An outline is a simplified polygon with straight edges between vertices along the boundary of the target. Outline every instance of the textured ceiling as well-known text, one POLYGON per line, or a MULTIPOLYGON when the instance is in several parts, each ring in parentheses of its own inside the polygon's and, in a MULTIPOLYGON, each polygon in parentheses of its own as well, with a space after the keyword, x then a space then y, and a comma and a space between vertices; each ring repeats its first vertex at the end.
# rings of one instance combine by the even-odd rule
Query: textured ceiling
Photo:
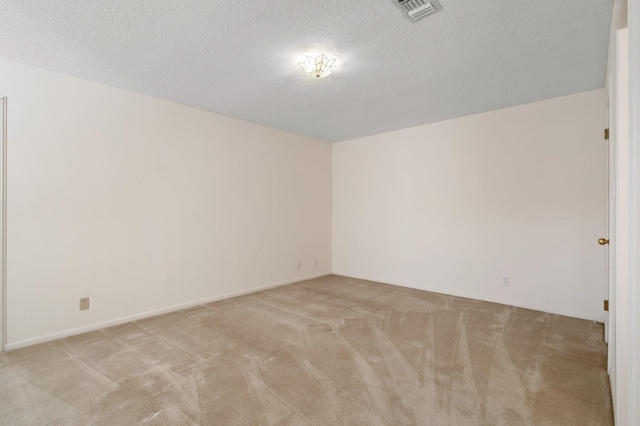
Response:
POLYGON ((439 0, 444 10, 413 23, 394 0, 328 0, 316 1, 282 0, 275 1, 245 0, 1 0, 0 5, 0 57, 91 80, 328 141, 339 141, 604 87, 612 0, 439 0), (315 80, 303 74, 297 64, 308 53, 325 53, 337 59, 334 75, 315 80))

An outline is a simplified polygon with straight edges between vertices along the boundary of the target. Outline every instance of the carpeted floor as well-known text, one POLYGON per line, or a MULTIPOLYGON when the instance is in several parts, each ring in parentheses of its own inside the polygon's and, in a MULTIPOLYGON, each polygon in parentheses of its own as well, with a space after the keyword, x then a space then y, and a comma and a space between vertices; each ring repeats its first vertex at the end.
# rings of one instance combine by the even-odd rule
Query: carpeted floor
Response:
POLYGON ((328 276, 22 349, 0 355, 0 425, 114 425, 137 424, 178 425, 486 425, 613 425, 602 324, 529 310, 335 276, 328 276))

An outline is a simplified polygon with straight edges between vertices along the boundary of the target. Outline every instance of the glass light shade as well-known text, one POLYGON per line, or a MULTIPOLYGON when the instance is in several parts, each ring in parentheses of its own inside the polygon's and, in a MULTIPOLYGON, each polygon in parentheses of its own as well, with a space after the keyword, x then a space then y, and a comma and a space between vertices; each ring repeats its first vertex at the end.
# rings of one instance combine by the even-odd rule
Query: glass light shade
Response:
POLYGON ((335 61, 335 59, 329 59, 326 55, 322 54, 315 58, 308 56, 305 58, 304 62, 299 62, 299 64, 305 73, 312 77, 321 78, 331 74, 335 61))

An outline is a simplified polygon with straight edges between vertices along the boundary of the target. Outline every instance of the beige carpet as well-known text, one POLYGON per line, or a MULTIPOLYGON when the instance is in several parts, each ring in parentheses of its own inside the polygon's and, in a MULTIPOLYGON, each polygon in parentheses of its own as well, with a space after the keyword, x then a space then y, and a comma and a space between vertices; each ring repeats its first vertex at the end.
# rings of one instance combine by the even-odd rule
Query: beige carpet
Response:
POLYGON ((118 425, 131 424, 186 425, 605 425, 613 424, 602 324, 523 309, 340 277, 329 276, 68 338, 0 355, 0 425, 118 425))

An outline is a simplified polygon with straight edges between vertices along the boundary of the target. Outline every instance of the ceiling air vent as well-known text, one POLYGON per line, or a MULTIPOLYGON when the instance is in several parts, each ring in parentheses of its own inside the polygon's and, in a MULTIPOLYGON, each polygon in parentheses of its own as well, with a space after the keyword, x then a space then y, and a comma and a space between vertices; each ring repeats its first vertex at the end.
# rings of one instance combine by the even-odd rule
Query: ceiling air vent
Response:
POLYGON ((415 0, 398 0, 398 3, 406 10, 408 14, 413 20, 417 20, 426 16, 433 14, 442 9, 439 3, 435 1, 415 0))

